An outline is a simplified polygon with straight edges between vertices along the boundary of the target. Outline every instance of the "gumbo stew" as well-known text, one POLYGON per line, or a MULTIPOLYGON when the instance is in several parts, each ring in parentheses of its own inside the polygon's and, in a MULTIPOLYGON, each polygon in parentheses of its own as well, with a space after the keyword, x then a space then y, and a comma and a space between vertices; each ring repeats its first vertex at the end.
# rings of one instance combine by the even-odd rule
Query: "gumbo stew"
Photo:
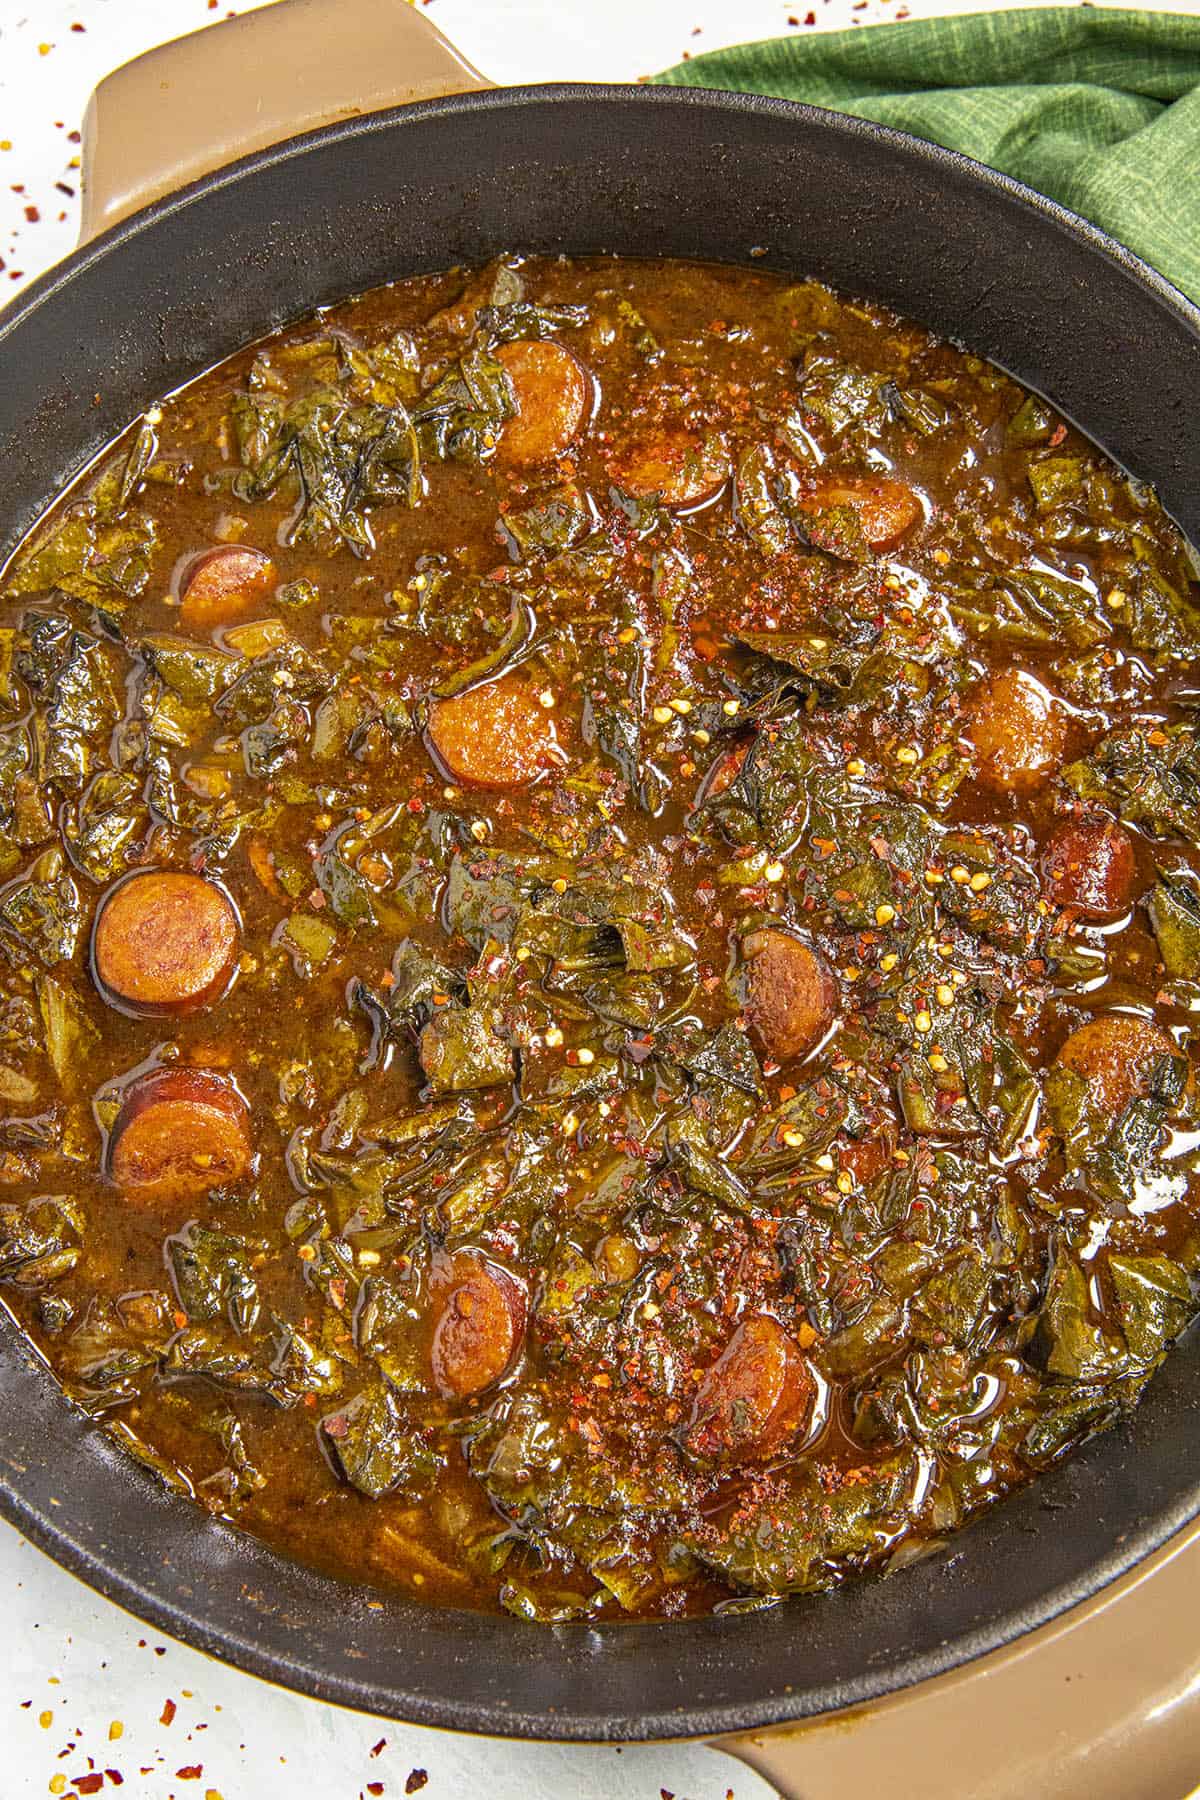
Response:
POLYGON ((482 271, 409 279, 306 320, 245 351, 151 410, 12 558, 0 586, 0 1283, 66 1393, 175 1488, 289 1553, 350 1577, 542 1620, 740 1609, 905 1562, 1127 1412, 1196 1308, 1199 1115, 1193 1044, 1200 993, 1200 595, 1194 554, 1149 494, 1005 375, 883 310, 766 273, 673 264, 504 258, 482 271))

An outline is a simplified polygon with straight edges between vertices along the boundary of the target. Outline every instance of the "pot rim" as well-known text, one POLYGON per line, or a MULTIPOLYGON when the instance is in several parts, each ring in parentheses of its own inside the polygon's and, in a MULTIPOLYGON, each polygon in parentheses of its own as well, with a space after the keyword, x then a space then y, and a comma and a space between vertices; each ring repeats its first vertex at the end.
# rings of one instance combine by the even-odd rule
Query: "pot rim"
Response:
MULTIPOLYGON (((102 1594, 175 1637, 263 1679, 284 1683, 310 1697, 429 1726, 558 1741, 620 1741, 707 1736, 796 1723, 881 1699, 998 1650, 1088 1599, 1150 1555, 1200 1511, 1200 1475, 1135 1528, 1113 1538, 1108 1553, 1092 1558, 1080 1574, 1040 1593, 1035 1602, 1011 1606, 885 1663, 865 1665, 855 1678, 790 1691, 781 1682, 749 1701, 707 1697, 702 1689, 668 1710, 632 1711, 601 1706, 520 1708, 453 1692, 403 1691, 398 1684, 321 1668, 284 1649, 268 1647, 242 1622, 215 1627, 192 1588, 181 1599, 136 1577, 119 1545, 88 1542, 65 1515, 22 1486, 23 1471, 0 1449, 0 1512, 56 1561, 102 1594)), ((713 89, 574 83, 497 88, 418 102, 324 126, 247 155, 124 219, 28 285, 0 314, 0 356, 19 325, 118 247, 133 244, 161 219, 319 149, 457 116, 579 104, 593 109, 632 106, 674 113, 698 110, 727 114, 734 128, 742 117, 769 117, 808 125, 847 141, 869 140, 977 187, 993 190, 1047 220, 1130 277, 1200 338, 1200 309, 1157 272, 1105 232, 1030 188, 961 154, 873 122, 780 98, 713 89)), ((560 1654, 566 1636, 599 1657, 625 1650, 653 1659, 663 1629, 690 1643, 736 1659, 738 1639, 776 1615, 681 1622, 535 1628, 544 1662, 560 1654)), ((72 1438, 94 1437, 96 1427, 66 1403, 34 1349, 7 1320, 0 1320, 0 1360, 18 1368, 15 1378, 43 1383, 61 1420, 65 1471, 72 1438)), ((530 1627, 488 1616, 446 1612, 439 1619, 464 1637, 466 1657, 493 1654, 530 1627)), ((197 1517, 187 1521, 251 1569, 303 1569, 232 1528, 197 1517)), ((1067 1484, 1086 1471, 1114 1430, 1033 1485, 1047 1505, 1051 1490, 1078 1498, 1067 1484)), ((148 1508, 180 1507, 122 1452, 109 1447, 132 1491, 140 1486, 148 1508)), ((842 1602, 837 1593, 789 1603, 809 1609, 842 1602)), ((1139 1412, 1153 1413, 1154 1387, 1139 1412)))

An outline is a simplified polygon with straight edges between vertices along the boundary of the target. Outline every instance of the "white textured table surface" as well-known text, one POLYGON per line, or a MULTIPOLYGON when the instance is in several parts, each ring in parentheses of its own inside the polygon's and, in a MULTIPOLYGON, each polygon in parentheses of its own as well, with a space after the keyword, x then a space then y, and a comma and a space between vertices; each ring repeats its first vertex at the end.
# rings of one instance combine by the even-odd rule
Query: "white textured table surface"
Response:
MULTIPOLYGON (((494 1800, 765 1800, 767 1785, 734 1762, 702 1746, 627 1747, 623 1750, 517 1745, 400 1726, 330 1708, 266 1686, 157 1635, 83 1587, 0 1523, 0 1590, 6 1602, 0 1638, 0 1800, 60 1793, 121 1793, 126 1800, 376 1800, 422 1791, 431 1800, 486 1794, 494 1800)), ((153 44, 197 28, 229 10, 222 0, 0 0, 0 305, 73 246, 78 210, 77 131, 89 90, 104 73, 153 44)), ((475 64, 497 81, 632 79, 700 51, 756 37, 978 8, 976 0, 574 0, 429 0, 431 16, 475 64)), ((1195 10, 1194 0, 1174 0, 1174 10, 1195 10)))
MULTIPOLYGON (((0 303, 73 246, 78 212, 77 130, 90 89, 105 73, 157 43, 184 34, 229 13, 252 10, 252 0, 69 0, 0 0, 0 303)), ((757 38, 879 22, 887 19, 984 10, 990 0, 425 0, 431 18, 484 73, 501 84, 562 79, 621 81, 663 69, 691 54, 757 38)), ((1196 11, 1200 0, 1157 0, 1159 10, 1196 11)), ((1040 0, 1006 0, 1009 5, 1037 4, 1040 0)))

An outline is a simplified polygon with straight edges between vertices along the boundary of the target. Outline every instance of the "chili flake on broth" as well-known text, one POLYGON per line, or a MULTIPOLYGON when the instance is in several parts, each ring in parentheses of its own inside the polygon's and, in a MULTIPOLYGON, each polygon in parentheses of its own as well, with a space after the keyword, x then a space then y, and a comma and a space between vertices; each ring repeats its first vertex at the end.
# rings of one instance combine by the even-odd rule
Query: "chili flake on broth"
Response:
POLYGON ((504 259, 479 272, 408 280, 328 311, 242 353, 148 413, 90 480, 63 497, 5 572, 0 620, 0 1281, 67 1392, 165 1480, 296 1557, 445 1604, 501 1606, 529 1619, 676 1614, 831 1585, 943 1535, 1128 1410, 1194 1309, 1192 1008, 1200 994, 1200 748, 1189 665, 1200 649, 1196 559, 1151 497, 1004 375, 884 311, 767 274, 678 265, 504 259))

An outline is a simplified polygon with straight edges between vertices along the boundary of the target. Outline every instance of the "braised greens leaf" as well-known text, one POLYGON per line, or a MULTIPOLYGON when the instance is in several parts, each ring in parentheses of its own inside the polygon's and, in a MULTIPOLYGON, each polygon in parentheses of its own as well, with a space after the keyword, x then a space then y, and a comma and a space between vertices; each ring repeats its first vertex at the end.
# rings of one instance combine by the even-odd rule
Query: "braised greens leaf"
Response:
POLYGON ((496 1033, 487 1007, 447 1005, 437 1010, 421 1034, 422 1065, 435 1093, 458 1093, 509 1082, 513 1074, 513 1055, 511 1045, 496 1033))
POLYGON ((411 1501, 425 1496, 439 1471, 440 1458, 418 1434, 392 1390, 383 1384, 357 1394, 347 1405, 321 1420, 321 1435, 347 1481, 372 1500, 389 1494, 411 1501))
POLYGON ((842 1473, 827 1490, 812 1466, 801 1466, 792 1476, 764 1483, 741 1502, 728 1524, 685 1535, 685 1543, 702 1561, 744 1587, 771 1593, 813 1592, 833 1585, 856 1563, 861 1564, 880 1551, 888 1538, 902 1528, 915 1473, 915 1460, 903 1454, 842 1473))
POLYGON ((261 1248, 195 1221, 164 1241, 164 1253, 181 1307, 192 1320, 203 1321, 224 1317, 240 1333, 252 1332, 257 1322, 260 1308, 259 1290, 252 1268, 253 1255, 261 1248))
POLYGON ((27 874, 0 890, 0 932, 12 939, 20 953, 32 957, 48 969, 73 958, 82 932, 82 908, 79 890, 64 866, 60 852, 49 850, 33 864, 27 874))
POLYGON ((1107 805, 1127 822, 1163 835, 1180 835, 1193 844, 1200 843, 1200 746, 1194 721, 1186 719, 1166 729, 1120 730, 1106 735, 1086 757, 1065 768, 1064 779, 1081 799, 1107 805))
POLYGON ((0 1281, 32 1289, 61 1278, 77 1266, 82 1252, 83 1220, 80 1210, 65 1196, 42 1196, 27 1202, 0 1200, 0 1281))

